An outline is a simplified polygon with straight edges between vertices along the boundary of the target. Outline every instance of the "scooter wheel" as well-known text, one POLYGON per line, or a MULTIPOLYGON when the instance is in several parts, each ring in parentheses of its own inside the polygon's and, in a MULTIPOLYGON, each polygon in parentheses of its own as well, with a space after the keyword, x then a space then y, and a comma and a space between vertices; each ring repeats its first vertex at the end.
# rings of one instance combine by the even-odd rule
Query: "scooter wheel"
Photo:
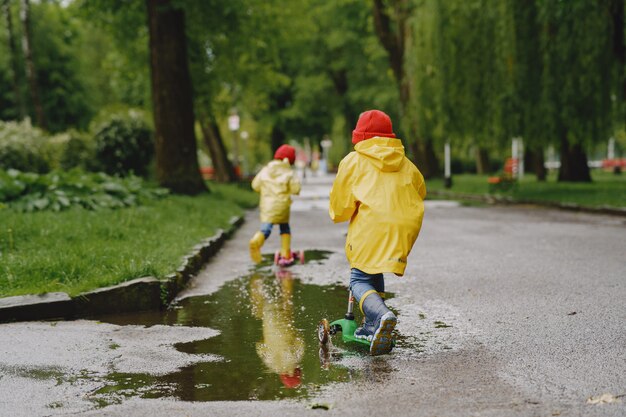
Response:
POLYGON ((329 323, 327 319, 323 319, 319 322, 318 327, 318 338, 321 345, 325 345, 328 343, 330 335, 330 327, 329 323))

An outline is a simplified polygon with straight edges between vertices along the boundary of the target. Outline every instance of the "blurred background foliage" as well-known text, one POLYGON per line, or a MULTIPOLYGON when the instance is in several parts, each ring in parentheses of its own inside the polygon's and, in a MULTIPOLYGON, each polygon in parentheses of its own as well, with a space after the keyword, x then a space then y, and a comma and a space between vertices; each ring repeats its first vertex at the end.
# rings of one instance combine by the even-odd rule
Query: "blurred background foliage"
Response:
MULTIPOLYGON (((377 107, 391 115, 397 136, 403 139, 407 151, 428 178, 441 175, 444 142, 452 144, 454 172, 494 172, 509 155, 512 138, 523 138, 528 166, 541 179, 548 148, 561 158, 560 180, 587 181, 587 160, 606 157, 608 139, 614 138, 616 156, 623 155, 626 145, 624 126, 625 66, 624 0, 336 0, 331 2, 262 0, 171 0, 172 7, 184 10, 189 63, 192 80, 198 146, 202 165, 213 164, 209 141, 218 138, 234 166, 244 158, 250 174, 267 161, 280 143, 291 142, 316 149, 325 137, 332 141, 328 161, 331 168, 351 149, 350 134, 361 111, 377 107), (230 132, 227 118, 236 112, 242 121, 239 129, 230 132)), ((116 0, 1 0, 0 39, 0 121, 0 168, 44 173, 54 169, 78 169, 150 176, 153 138, 149 40, 145 1, 116 0), (19 18, 24 7, 30 8, 30 50, 23 48, 28 26, 19 18), (28 75, 29 59, 35 68, 36 92, 28 75)))

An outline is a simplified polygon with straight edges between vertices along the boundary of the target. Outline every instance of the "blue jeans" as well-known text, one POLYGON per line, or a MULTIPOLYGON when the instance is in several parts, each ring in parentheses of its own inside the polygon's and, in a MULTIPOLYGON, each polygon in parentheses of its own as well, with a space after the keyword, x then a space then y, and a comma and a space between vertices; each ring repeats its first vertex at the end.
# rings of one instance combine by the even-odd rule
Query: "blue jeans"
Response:
POLYGON ((384 293, 384 278, 382 273, 374 274, 368 274, 356 268, 352 268, 350 278, 350 289, 357 302, 360 302, 362 296, 369 290, 374 290, 380 293, 384 293))
MULTIPOLYGON (((274 224, 270 223, 262 223, 261 226, 260 230, 263 234, 266 240, 269 237, 272 231, 274 224)), ((291 234, 290 232, 290 228, 289 223, 280 223, 279 225, 280 233, 281 235, 286 234, 291 234)))

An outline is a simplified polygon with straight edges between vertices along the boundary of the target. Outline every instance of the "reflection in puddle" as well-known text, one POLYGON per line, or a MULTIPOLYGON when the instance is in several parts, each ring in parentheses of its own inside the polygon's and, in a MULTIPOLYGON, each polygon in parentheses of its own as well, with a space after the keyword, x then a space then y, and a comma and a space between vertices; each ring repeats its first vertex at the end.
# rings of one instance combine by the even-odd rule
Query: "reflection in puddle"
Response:
POLYGON ((295 388, 301 385, 302 372, 300 366, 304 353, 304 340, 300 331, 293 326, 294 317, 293 310, 294 306, 292 297, 294 284, 294 278, 289 270, 276 270, 276 281, 267 286, 260 275, 253 276, 250 283, 250 292, 252 311, 254 316, 262 321, 262 329, 263 339, 256 344, 256 352, 270 370, 279 375, 281 381, 286 388, 295 388))
MULTIPOLYGON (((100 317, 101 321, 120 325, 135 324, 150 326, 158 324, 185 326, 204 326, 219 330, 221 334, 209 339, 176 345, 178 350, 191 354, 210 354, 219 356, 224 360, 217 362, 201 362, 180 369, 173 373, 160 376, 141 374, 109 374, 103 382, 105 386, 93 394, 92 400, 100 406, 115 403, 126 397, 158 398, 166 397, 189 401, 239 400, 266 400, 307 397, 324 385, 333 382, 348 381, 362 376, 363 370, 338 365, 324 368, 320 366, 319 347, 316 332, 317 324, 321 317, 342 317, 345 312, 346 288, 341 286, 320 286, 302 283, 291 271, 259 267, 252 274, 229 282, 211 295, 186 299, 167 311, 100 317)), ((345 345, 345 355, 361 353, 345 345)), ((312 252, 312 258, 328 255, 312 252)))

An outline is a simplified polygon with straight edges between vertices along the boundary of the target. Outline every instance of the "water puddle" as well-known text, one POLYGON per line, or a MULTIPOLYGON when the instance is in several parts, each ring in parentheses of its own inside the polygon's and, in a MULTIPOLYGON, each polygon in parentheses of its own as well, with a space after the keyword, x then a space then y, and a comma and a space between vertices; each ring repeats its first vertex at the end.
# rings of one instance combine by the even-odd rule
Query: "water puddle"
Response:
MULTIPOLYGON (((360 377, 362 370, 337 365, 321 367, 319 345, 316 332, 317 324, 321 318, 337 319, 343 317, 347 303, 347 289, 342 286, 321 286, 303 283, 289 270, 281 270, 270 266, 274 258, 267 256, 262 264, 248 275, 229 282, 211 295, 184 299, 170 310, 100 317, 101 321, 121 325, 146 325, 205 326, 221 331, 218 336, 205 340, 175 345, 178 350, 191 354, 208 354, 220 356, 224 360, 216 362, 201 362, 180 369, 172 374, 160 375, 110 373, 103 381, 104 387, 93 393, 92 400, 100 406, 116 403, 127 397, 155 398, 166 397, 189 401, 250 400, 272 400, 286 398, 306 398, 330 382, 345 382, 360 377)), ((338 336, 335 341, 344 356, 367 356, 360 347, 343 345, 338 336)), ((307 262, 325 260, 331 253, 325 251, 306 251, 307 262)))

